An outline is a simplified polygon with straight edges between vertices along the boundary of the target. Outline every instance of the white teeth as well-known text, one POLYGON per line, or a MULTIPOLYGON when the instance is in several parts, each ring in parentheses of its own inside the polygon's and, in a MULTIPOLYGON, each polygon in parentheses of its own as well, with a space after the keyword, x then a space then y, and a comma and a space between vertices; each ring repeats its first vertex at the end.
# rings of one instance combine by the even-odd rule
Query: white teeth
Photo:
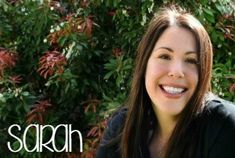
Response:
POLYGON ((162 86, 165 91, 169 93, 176 94, 182 93, 184 90, 184 88, 178 88, 166 86, 162 86))

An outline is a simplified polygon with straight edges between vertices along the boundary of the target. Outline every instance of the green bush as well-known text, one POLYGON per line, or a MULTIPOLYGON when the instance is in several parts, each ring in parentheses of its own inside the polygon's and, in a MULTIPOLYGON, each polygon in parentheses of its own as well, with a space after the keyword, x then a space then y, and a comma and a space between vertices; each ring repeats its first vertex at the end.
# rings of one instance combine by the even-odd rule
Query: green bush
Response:
MULTIPOLYGON (((212 86, 214 92, 218 95, 231 101, 235 102, 235 35, 235 8, 232 0, 201 0, 197 1, 181 0, 156 1, 150 0, 141 1, 123 0, 79 0, 67 0, 61 1, 51 0, 1 0, 0 5, 0 103, 0 157, 22 157, 26 158, 55 157, 93 157, 109 116, 116 109, 124 103, 129 90, 136 49, 139 42, 149 21, 157 8, 172 2, 176 2, 188 9, 203 23, 210 35, 214 48, 214 62, 212 86), (81 130, 84 140, 84 152, 78 153, 79 146, 78 142, 73 142, 73 153, 52 153, 45 151, 41 153, 29 153, 23 150, 17 155, 10 152, 7 148, 7 141, 15 140, 10 137, 7 130, 11 124, 18 124, 23 128, 32 123, 57 125, 62 124, 72 124, 74 129, 81 130)), ((30 130, 27 142, 32 148, 35 140, 34 131, 30 130)), ((63 130, 57 138, 57 144, 63 144, 63 130)), ((47 130, 44 139, 46 140, 49 134, 47 130)), ((23 133, 17 133, 20 138, 23 133)), ((15 142, 14 146, 20 145, 15 142)))

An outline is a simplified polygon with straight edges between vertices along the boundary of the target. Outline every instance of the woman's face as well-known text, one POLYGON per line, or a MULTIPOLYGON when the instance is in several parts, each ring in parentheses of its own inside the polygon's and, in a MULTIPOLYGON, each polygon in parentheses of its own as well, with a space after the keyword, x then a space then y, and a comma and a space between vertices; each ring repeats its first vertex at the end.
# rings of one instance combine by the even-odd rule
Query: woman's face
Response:
POLYGON ((198 59, 198 53, 196 47, 196 41, 192 33, 188 30, 184 28, 176 26, 171 26, 165 30, 156 43, 147 63, 145 78, 145 86, 148 94, 152 102, 153 108, 157 115, 162 114, 165 116, 178 116, 184 108, 187 103, 193 94, 196 88, 198 81, 198 71, 197 67, 198 59))

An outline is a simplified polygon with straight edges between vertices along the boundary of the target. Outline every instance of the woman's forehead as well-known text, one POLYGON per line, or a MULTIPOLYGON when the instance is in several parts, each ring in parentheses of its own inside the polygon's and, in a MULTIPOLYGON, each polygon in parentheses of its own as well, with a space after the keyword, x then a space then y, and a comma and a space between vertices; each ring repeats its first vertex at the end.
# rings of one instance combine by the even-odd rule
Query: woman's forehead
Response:
POLYGON ((196 39, 191 31, 185 28, 176 26, 171 26, 164 31, 156 42, 154 47, 153 51, 155 51, 160 48, 168 48, 169 52, 170 50, 174 52, 174 51, 187 52, 187 54, 190 54, 192 52, 197 52, 196 41, 196 39))

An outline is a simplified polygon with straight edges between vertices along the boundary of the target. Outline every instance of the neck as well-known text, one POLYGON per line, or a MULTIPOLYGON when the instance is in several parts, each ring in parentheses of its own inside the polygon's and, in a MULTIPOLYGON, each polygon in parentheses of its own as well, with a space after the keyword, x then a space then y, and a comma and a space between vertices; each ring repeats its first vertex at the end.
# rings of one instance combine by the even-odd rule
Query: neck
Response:
POLYGON ((155 107, 154 110, 157 122, 158 122, 158 127, 156 133, 154 130, 154 136, 149 147, 151 158, 160 157, 164 157, 169 139, 171 136, 176 124, 178 119, 177 118, 179 117, 174 116, 161 112, 159 112, 155 107))
POLYGON ((173 119, 169 118, 164 118, 160 117, 162 118, 157 118, 158 120, 159 127, 159 131, 160 137, 162 137, 164 139, 168 139, 172 133, 172 132, 174 129, 177 121, 173 119))
POLYGON ((157 115, 158 127, 156 132, 154 131, 153 139, 152 139, 149 147, 151 158, 161 157, 162 158, 166 153, 168 143, 169 139, 171 136, 173 130, 174 130, 176 122, 176 120, 172 119, 171 119, 168 117, 159 117, 159 115, 157 115))
POLYGON ((168 139, 171 135, 174 129, 178 119, 177 118, 177 117, 170 116, 166 114, 162 113, 157 113, 156 115, 159 127, 159 136, 163 139, 168 140, 168 139))

